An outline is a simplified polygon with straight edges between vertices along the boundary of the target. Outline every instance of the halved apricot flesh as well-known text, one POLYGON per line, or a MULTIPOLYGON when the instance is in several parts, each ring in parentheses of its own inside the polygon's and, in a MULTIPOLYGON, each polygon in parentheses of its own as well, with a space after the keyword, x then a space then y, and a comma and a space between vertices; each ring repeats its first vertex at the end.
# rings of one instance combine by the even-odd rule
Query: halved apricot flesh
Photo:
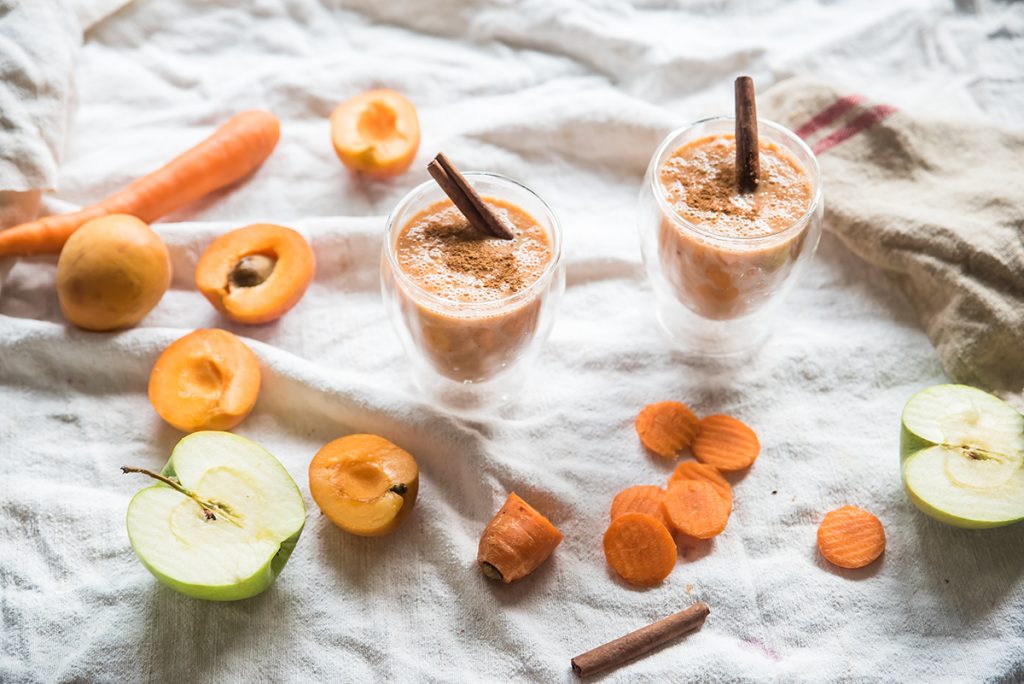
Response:
POLYGON ((203 430, 229 430, 246 418, 256 403, 261 381, 261 374, 258 359, 248 346, 232 333, 217 329, 200 329, 188 334, 169 345, 158 358, 151 372, 148 390, 150 400, 157 413, 167 422, 178 429, 187 432, 203 430))
POLYGON ((195 274, 196 287, 216 308, 229 318, 239 323, 254 324, 266 323, 277 319, 297 304, 304 294, 315 274, 315 256, 308 242, 297 232, 290 228, 271 224, 254 224, 225 233, 213 241, 198 261, 195 274))
POLYGON ((362 536, 380 536, 393 532, 409 514, 415 502, 418 490, 418 467, 414 458, 407 452, 384 438, 375 435, 357 434, 337 439, 324 446, 312 459, 309 469, 310 492, 320 509, 335 525, 350 533, 362 536))
POLYGON ((375 89, 357 96, 339 105, 331 116, 332 143, 339 158, 346 167, 353 171, 374 178, 389 178, 404 172, 416 157, 420 141, 420 128, 415 106, 400 93, 389 89, 375 89))

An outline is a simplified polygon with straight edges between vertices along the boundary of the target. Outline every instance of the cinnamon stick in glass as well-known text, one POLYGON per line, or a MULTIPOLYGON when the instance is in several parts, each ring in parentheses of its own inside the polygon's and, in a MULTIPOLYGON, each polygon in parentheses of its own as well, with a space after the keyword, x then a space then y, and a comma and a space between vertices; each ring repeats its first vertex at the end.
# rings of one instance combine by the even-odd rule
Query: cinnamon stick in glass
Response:
POLYGON ((753 80, 748 76, 739 76, 735 82, 735 127, 737 188, 742 194, 752 193, 757 189, 759 174, 759 151, 756 102, 753 80))
POLYGON ((617 668, 664 645, 682 635, 700 627, 710 612, 709 607, 704 602, 699 602, 686 609, 653 623, 571 659, 572 670, 580 677, 586 677, 607 670, 617 668))
POLYGON ((475 229, 486 235, 506 240, 514 239, 514 233, 498 218, 465 178, 443 153, 439 153, 428 165, 428 171, 441 188, 475 229))

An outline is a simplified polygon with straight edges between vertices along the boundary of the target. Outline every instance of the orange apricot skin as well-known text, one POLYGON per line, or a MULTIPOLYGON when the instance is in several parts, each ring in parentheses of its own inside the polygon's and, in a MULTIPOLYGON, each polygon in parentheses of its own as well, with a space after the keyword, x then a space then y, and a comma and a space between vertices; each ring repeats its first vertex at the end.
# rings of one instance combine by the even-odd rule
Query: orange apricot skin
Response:
POLYGON ((331 115, 332 144, 339 159, 350 171, 375 179, 386 179, 394 177, 406 171, 416 157, 420 142, 420 125, 415 107, 407 98, 393 90, 384 88, 367 91, 340 104, 331 115), (379 134, 385 136, 378 139, 361 131, 363 121, 378 122, 379 134))
POLYGON ((315 274, 316 264, 312 248, 302 235, 290 228, 271 224, 254 224, 225 233, 212 242, 198 261, 195 273, 196 287, 218 311, 234 321, 245 324, 260 324, 275 321, 296 305, 305 293, 315 274), (242 258, 253 255, 263 255, 277 259, 273 269, 267 280, 251 287, 229 287, 229 276, 242 258))
POLYGON ((174 427, 185 432, 204 430, 229 430, 243 421, 253 409, 259 394, 261 375, 258 359, 251 349, 232 333, 217 329, 200 329, 188 334, 169 345, 158 358, 151 372, 148 388, 149 398, 158 415, 174 427))
POLYGON ((63 315, 70 322, 80 328, 93 331, 108 331, 130 327, 141 321, 159 302, 170 285, 172 273, 170 255, 164 243, 148 225, 134 216, 113 213, 85 222, 64 244, 58 261, 56 283, 59 304, 63 315))
MULTIPOLYGON (((345 531, 359 536, 372 537, 384 536, 395 531, 409 515, 415 504, 418 493, 418 466, 413 456, 383 437, 367 434, 353 434, 334 440, 321 448, 311 461, 309 468, 309 479, 310 493, 322 512, 335 525, 345 531), (351 502, 357 500, 348 496, 338 485, 340 470, 355 461, 387 462, 394 475, 393 485, 404 485, 405 490, 401 495, 401 506, 397 514, 386 524, 374 529, 354 525, 346 514, 351 512, 351 502)), ((381 496, 399 496, 386 489, 381 496)))

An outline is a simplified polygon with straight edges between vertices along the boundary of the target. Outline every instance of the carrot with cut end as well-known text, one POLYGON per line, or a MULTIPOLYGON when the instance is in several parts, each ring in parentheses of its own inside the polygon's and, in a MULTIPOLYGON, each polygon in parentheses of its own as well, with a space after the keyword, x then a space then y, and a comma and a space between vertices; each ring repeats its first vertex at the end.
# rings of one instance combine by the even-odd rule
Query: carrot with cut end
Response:
POLYGON ((484 574, 489 578, 509 583, 530 574, 546 560, 563 539, 563 534, 547 519, 512 491, 502 507, 484 530, 478 547, 478 561, 484 574))
POLYGON ((826 514, 818 529, 817 536, 817 543, 822 556, 831 563, 840 567, 852 569, 864 567, 875 561, 885 551, 886 541, 884 528, 877 517, 866 511, 857 507, 846 505, 826 514))
POLYGON ((635 427, 642 444, 650 451, 664 458, 676 458, 680 451, 690 445, 698 431, 699 422, 697 416, 683 403, 672 401, 664 401, 646 406, 636 418, 635 427))
POLYGON ((708 539, 721 533, 726 527, 732 507, 716 490, 711 484, 705 481, 689 480, 679 480, 671 485, 667 490, 664 501, 666 514, 672 526, 679 532, 698 539, 708 539))
POLYGON ((720 496, 728 502, 731 511, 733 499, 732 487, 718 469, 713 466, 695 461, 684 461, 678 465, 668 480, 668 487, 681 480, 690 480, 706 482, 712 486, 720 496))
POLYGON ((657 518, 641 513, 625 513, 612 521, 603 538, 603 544, 607 562, 625 581, 635 585, 648 586, 658 584, 670 574, 676 564, 677 548, 670 532, 657 518))
POLYGON ((71 213, 52 215, 0 231, 0 256, 22 256, 59 253, 67 239, 83 224, 93 219, 110 214, 129 214, 149 224, 158 218, 244 177, 261 165, 277 144, 280 134, 279 120, 267 111, 253 110, 236 115, 206 139, 157 170, 139 179, 98 203, 71 213))
POLYGON ((699 461, 713 466, 723 471, 736 471, 749 467, 759 455, 760 444, 754 431, 739 420, 727 415, 711 415, 700 420, 698 432, 692 443, 692 452, 699 461))
POLYGON ((618 493, 613 500, 611 507, 610 515, 612 520, 626 513, 642 513, 652 516, 667 526, 668 522, 665 517, 663 504, 664 490, 660 487, 649 485, 641 485, 628 488, 618 493))

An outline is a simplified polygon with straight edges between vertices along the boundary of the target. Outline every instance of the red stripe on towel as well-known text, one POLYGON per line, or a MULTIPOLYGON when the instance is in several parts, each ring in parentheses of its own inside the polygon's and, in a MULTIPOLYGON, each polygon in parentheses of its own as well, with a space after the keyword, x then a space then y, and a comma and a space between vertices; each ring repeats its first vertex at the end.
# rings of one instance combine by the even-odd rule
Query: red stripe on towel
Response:
POLYGON ((825 152, 846 140, 880 122, 896 111, 896 108, 889 105, 882 104, 869 109, 856 117, 850 123, 818 141, 812 148, 815 154, 821 154, 825 152))
POLYGON ((864 101, 864 97, 859 95, 850 95, 841 98, 820 112, 795 131, 800 138, 806 139, 815 133, 823 127, 828 125, 842 116, 852 108, 864 101))

